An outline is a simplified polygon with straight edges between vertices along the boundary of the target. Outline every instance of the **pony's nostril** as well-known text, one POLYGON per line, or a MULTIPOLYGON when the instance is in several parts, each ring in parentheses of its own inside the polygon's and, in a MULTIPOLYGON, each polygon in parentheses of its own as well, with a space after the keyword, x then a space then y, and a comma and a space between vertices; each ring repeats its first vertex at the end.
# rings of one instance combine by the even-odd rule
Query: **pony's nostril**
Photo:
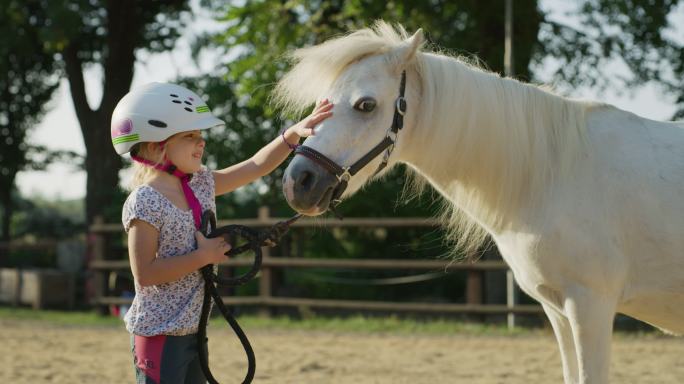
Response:
POLYGON ((306 191, 310 190, 312 187, 314 183, 315 177, 313 173, 309 171, 302 171, 297 177, 295 182, 297 187, 301 188, 301 190, 306 191))

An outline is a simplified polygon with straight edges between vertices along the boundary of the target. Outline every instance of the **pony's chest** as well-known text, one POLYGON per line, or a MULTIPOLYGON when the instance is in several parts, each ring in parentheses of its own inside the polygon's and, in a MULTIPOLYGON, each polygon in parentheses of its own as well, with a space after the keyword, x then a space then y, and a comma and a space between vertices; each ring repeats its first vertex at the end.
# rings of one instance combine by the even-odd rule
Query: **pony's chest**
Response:
POLYGON ((511 268, 520 287, 531 296, 537 298, 534 293, 542 286, 563 292, 568 287, 579 285, 600 292, 619 292, 624 284, 624 280, 629 266, 624 257, 609 246, 610 244, 601 240, 608 237, 604 228, 587 225, 570 225, 575 221, 569 215, 558 215, 564 218, 548 222, 544 226, 494 237, 503 257, 511 268))
POLYGON ((549 256, 536 251, 537 240, 530 238, 525 239, 526 235, 519 235, 514 237, 503 237, 496 239, 496 243, 503 258, 512 271, 518 284, 526 293, 531 294, 538 285, 547 285, 557 280, 557 271, 552 260, 549 260, 549 256))
POLYGON ((594 281, 598 279, 597 273, 607 279, 610 273, 603 273, 608 269, 601 258, 593 258, 579 257, 576 251, 580 241, 574 241, 575 235, 570 231, 538 231, 522 231, 494 237, 503 257, 513 272, 517 283, 527 294, 539 300, 538 293, 539 287, 549 287, 560 291, 571 283, 580 283, 586 280, 594 281))

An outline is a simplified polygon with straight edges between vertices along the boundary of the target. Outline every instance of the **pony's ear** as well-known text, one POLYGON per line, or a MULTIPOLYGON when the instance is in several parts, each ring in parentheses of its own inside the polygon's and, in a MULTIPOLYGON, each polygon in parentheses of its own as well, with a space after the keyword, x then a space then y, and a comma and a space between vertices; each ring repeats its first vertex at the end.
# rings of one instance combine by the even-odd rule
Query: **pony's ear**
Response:
POLYGON ((406 39, 402 45, 398 48, 396 53, 397 61, 402 70, 412 62, 416 56, 416 54, 424 42, 424 37, 422 29, 418 29, 410 38, 406 39))

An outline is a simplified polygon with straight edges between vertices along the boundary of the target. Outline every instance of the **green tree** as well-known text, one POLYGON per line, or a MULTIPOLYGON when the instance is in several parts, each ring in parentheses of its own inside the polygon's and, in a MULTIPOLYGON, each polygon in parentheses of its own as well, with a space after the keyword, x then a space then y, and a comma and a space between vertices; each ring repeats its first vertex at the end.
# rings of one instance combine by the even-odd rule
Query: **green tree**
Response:
POLYGON ((0 54, 3 58, 0 63, 0 204, 2 215, 0 240, 6 241, 10 240, 10 224, 14 209, 13 201, 15 179, 18 172, 30 168, 42 167, 49 159, 45 158, 37 162, 32 153, 44 153, 44 148, 30 145, 26 142, 27 133, 38 122, 45 112, 46 104, 59 84, 59 79, 51 74, 55 68, 55 61, 53 56, 42 51, 42 41, 34 26, 45 22, 45 14, 35 7, 23 6, 18 1, 4 0, 0 2, 0 54))
POLYGON ((109 131, 111 115, 116 104, 129 90, 133 76, 136 53, 140 50, 159 52, 172 49, 185 24, 182 14, 190 9, 186 0, 145 1, 123 0, 68 0, 60 1, 32 0, 19 3, 28 8, 36 8, 45 13, 46 19, 35 27, 43 39, 45 52, 52 53, 61 70, 56 73, 68 79, 71 95, 86 146, 85 169, 87 173, 86 218, 89 224, 96 215, 104 214, 107 220, 118 220, 120 200, 124 197, 118 186, 119 179, 118 174, 123 165, 121 157, 113 151, 109 131), (93 67, 102 68, 102 97, 97 107, 91 107, 87 101, 84 70, 93 67))
POLYGON ((678 109, 673 118, 684 118, 684 49, 681 29, 684 23, 680 12, 678 21, 674 12, 683 2, 679 0, 585 0, 578 2, 574 14, 578 22, 576 26, 546 19, 542 24, 535 61, 539 63, 546 57, 557 59, 557 69, 553 76, 560 83, 571 87, 586 86, 601 89, 611 88, 621 90, 637 88, 647 82, 654 82, 666 93, 675 97, 678 109), (615 75, 605 71, 610 61, 621 63, 627 70, 627 75, 615 75))
POLYGON ((58 200, 46 199, 42 197, 33 197, 30 199, 24 199, 18 197, 19 202, 18 206, 19 208, 17 213, 13 219, 13 235, 16 237, 33 237, 41 240, 50 239, 63 239, 73 237, 84 232, 85 227, 82 202, 80 199, 74 200, 58 200))

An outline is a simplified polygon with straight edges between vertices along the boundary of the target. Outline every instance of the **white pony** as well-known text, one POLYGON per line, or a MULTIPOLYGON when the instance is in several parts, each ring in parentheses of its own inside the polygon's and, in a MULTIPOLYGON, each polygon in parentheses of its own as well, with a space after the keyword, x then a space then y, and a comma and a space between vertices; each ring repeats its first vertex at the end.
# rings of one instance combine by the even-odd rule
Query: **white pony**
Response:
MULTIPOLYGON (((289 111, 300 111, 323 97, 334 101, 333 117, 324 121, 304 143, 343 167, 353 164, 384 138, 392 121, 402 71, 406 73, 406 102, 405 124, 388 164, 404 163, 415 172, 414 180, 427 180, 447 201, 450 232, 461 247, 476 248, 487 234, 492 237, 523 291, 540 302, 554 329, 561 353, 565 383, 607 383, 614 313, 621 312, 674 334, 684 333, 684 122, 668 123, 649 120, 604 104, 566 99, 542 88, 492 74, 455 57, 420 50, 424 39, 420 30, 409 38, 404 29, 379 22, 371 29, 364 29, 293 53, 295 65, 276 87, 275 99, 289 111)), ((284 174, 284 192, 290 205, 307 216, 325 212, 339 180, 310 157, 295 156, 284 174)), ((381 155, 351 178, 344 196, 352 194, 372 177, 381 155)))

